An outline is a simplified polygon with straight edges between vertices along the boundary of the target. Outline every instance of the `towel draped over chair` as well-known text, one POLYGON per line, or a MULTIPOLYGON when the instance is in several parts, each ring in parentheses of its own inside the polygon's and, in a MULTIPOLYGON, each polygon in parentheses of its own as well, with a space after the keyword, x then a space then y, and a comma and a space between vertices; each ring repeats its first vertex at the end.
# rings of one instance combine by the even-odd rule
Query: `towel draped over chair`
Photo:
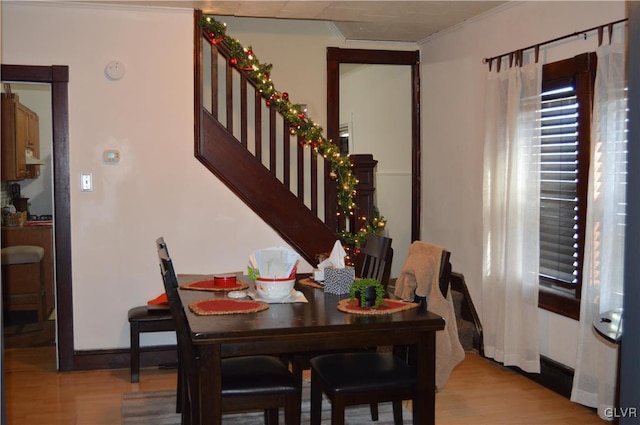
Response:
POLYGON ((456 319, 451 292, 447 291, 446 298, 440 290, 439 281, 444 248, 421 241, 415 241, 410 247, 404 264, 396 281, 394 295, 408 301, 413 301, 415 295, 427 297, 427 309, 443 318, 446 323, 444 330, 436 333, 436 386, 440 391, 446 384, 452 371, 465 357, 464 350, 459 339, 456 319))

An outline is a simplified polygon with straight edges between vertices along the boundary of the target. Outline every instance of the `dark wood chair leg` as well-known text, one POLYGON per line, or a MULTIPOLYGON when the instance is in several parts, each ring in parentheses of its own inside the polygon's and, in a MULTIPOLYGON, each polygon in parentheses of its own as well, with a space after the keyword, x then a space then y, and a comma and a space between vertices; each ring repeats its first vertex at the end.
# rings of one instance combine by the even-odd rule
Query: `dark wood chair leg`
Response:
POLYGON ((131 383, 139 383, 140 356, 140 330, 139 323, 135 322, 131 322, 130 325, 130 379, 131 383))
POLYGON ((183 389, 183 376, 182 371, 180 365, 178 367, 177 377, 176 408, 176 413, 181 413, 184 409, 185 401, 183 389))
POLYGON ((346 406, 344 401, 340 395, 336 395, 332 401, 331 408, 332 412, 331 425, 344 425, 345 421, 345 410, 346 406))
POLYGON ((392 402, 393 410, 394 424, 397 425, 403 425, 403 417, 402 402, 400 401, 394 401, 392 402))
POLYGON ((371 417, 372 421, 378 421, 379 418, 378 405, 377 403, 371 403, 370 406, 371 417))
POLYGON ((271 409, 266 409, 264 412, 265 420, 265 424, 268 425, 278 425, 279 421, 279 413, 278 408, 269 408, 271 409))
POLYGON ((311 386, 310 391, 311 391, 310 398, 310 411, 311 409, 310 417, 311 415, 310 425, 320 425, 322 417, 322 391, 317 379, 318 378, 314 379, 312 370, 311 386))

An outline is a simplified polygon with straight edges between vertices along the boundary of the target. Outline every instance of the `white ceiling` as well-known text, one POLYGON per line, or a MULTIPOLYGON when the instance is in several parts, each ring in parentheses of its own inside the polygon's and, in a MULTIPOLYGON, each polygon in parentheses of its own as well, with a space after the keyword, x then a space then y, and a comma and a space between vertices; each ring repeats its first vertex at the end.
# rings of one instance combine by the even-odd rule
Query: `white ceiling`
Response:
POLYGON ((201 9, 206 14, 245 17, 321 20, 333 22, 347 40, 391 41, 400 42, 418 42, 438 32, 506 3, 506 1, 459 1, 455 0, 443 1, 312 1, 308 0, 288 1, 263 0, 259 1, 237 1, 139 0, 122 0, 113 2, 139 5, 201 9))

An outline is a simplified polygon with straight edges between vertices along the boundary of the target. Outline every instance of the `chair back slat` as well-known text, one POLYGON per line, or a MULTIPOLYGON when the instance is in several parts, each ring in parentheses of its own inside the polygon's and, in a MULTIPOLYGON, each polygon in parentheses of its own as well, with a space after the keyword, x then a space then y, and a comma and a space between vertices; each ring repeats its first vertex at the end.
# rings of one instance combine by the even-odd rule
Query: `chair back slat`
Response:
POLYGON ((391 264, 393 256, 392 243, 392 239, 387 237, 376 235, 369 235, 361 252, 364 256, 360 277, 367 278, 378 279, 386 289, 388 284, 391 264))

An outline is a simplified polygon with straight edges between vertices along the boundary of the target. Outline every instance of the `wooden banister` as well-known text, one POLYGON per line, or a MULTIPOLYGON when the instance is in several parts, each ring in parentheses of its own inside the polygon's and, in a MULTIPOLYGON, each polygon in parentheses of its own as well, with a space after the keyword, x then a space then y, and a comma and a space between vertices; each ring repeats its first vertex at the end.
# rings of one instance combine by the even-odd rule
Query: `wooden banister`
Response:
POLYGON ((358 187, 358 195, 354 198, 357 208, 354 217, 336 217, 338 209, 336 181, 330 177, 324 159, 303 144, 303 140, 291 131, 287 119, 267 103, 254 82, 244 70, 240 70, 233 64, 231 52, 226 44, 213 42, 198 24, 202 16, 200 11, 196 11, 195 82, 196 93, 195 156, 274 229, 310 263, 315 264, 315 255, 330 250, 340 231, 357 229, 358 221, 362 216, 373 218, 373 168, 376 162, 369 154, 352 158, 356 162, 355 175, 367 176, 358 187), (325 170, 324 177, 319 176, 319 167, 325 170), (363 166, 367 172, 359 171, 363 166))

